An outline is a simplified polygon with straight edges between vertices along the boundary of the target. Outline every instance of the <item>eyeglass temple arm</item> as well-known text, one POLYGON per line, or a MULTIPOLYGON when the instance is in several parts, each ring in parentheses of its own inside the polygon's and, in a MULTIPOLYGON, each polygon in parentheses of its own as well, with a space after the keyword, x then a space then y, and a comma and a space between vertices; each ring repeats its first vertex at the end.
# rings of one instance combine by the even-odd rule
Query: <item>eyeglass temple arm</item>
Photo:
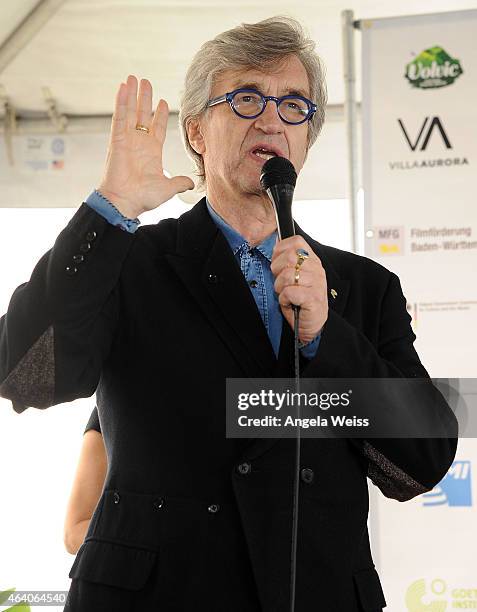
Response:
POLYGON ((225 95, 209 100, 207 106, 212 106, 222 102, 226 101, 226 93, 225 95))

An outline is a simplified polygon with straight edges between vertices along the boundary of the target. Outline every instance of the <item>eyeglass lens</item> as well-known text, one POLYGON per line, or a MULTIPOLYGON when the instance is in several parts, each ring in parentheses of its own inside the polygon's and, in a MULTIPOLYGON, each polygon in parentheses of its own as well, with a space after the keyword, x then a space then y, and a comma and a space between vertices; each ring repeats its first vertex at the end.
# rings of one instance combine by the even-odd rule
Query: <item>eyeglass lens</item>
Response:
MULTIPOLYGON (((259 94, 245 91, 236 93, 233 98, 233 104, 236 111, 240 114, 246 117, 256 115, 261 112, 264 105, 264 100, 259 94)), ((307 103, 303 99, 291 97, 281 101, 278 105, 278 111, 280 116, 287 121, 294 122, 300 122, 306 117, 309 111, 307 103)))

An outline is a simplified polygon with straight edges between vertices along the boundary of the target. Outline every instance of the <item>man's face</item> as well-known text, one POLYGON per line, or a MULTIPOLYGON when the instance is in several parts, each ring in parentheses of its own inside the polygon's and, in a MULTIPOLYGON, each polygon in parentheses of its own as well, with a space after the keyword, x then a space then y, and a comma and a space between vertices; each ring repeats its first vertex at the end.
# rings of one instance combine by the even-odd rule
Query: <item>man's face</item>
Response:
MULTIPOLYGON (((254 119, 241 118, 234 113, 227 102, 222 103, 208 109, 207 116, 201 121, 201 129, 203 136, 203 154, 208 190, 232 191, 240 196, 252 194, 261 195, 260 178, 261 169, 266 160, 253 152, 258 148, 271 149, 278 154, 289 159, 299 173, 305 160, 308 129, 308 121, 299 125, 290 125, 280 119, 275 102, 268 101, 266 108, 260 116, 254 119)), ((239 88, 255 88, 264 95, 281 96, 293 93, 298 93, 310 99, 308 78, 304 66, 296 56, 292 55, 266 72, 255 70, 229 70, 224 72, 214 86, 210 97, 214 98, 239 88)))

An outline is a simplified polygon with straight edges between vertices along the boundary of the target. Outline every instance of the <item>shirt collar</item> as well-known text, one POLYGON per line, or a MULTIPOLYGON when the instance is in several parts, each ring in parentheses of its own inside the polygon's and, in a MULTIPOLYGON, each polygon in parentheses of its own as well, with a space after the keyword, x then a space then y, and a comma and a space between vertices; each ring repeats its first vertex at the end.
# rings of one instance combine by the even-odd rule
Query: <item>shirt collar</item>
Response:
MULTIPOLYGON (((216 224, 223 233, 235 255, 239 250, 245 247, 249 249, 249 244, 246 239, 225 221, 212 207, 212 206, 206 195, 206 202, 209 213, 216 224)), ((272 253, 277 237, 277 232, 276 230, 267 237, 258 245, 255 248, 262 253, 267 260, 271 262, 272 253)))

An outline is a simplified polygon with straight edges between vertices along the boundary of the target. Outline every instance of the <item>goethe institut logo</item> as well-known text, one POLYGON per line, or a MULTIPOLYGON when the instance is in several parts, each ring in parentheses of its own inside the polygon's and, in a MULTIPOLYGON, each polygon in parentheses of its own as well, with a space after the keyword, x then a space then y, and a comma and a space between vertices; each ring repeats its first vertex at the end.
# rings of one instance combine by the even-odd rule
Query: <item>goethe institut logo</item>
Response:
POLYGON ((424 579, 419 579, 414 582, 408 587, 405 598, 406 607, 409 612, 444 612, 447 608, 447 600, 442 598, 446 590, 446 585, 444 581, 439 579, 433 580, 428 588, 424 579))
POLYGON ((453 609, 477 609, 477 588, 474 586, 468 586, 448 587, 445 581, 440 578, 428 581, 422 578, 410 584, 406 592, 405 597, 406 610, 409 612, 443 612, 453 609))
POLYGON ((405 77, 412 87, 423 89, 429 89, 448 86, 452 84, 463 72, 460 60, 452 58, 441 46, 435 46, 421 52, 415 59, 406 65, 405 73, 405 77))

